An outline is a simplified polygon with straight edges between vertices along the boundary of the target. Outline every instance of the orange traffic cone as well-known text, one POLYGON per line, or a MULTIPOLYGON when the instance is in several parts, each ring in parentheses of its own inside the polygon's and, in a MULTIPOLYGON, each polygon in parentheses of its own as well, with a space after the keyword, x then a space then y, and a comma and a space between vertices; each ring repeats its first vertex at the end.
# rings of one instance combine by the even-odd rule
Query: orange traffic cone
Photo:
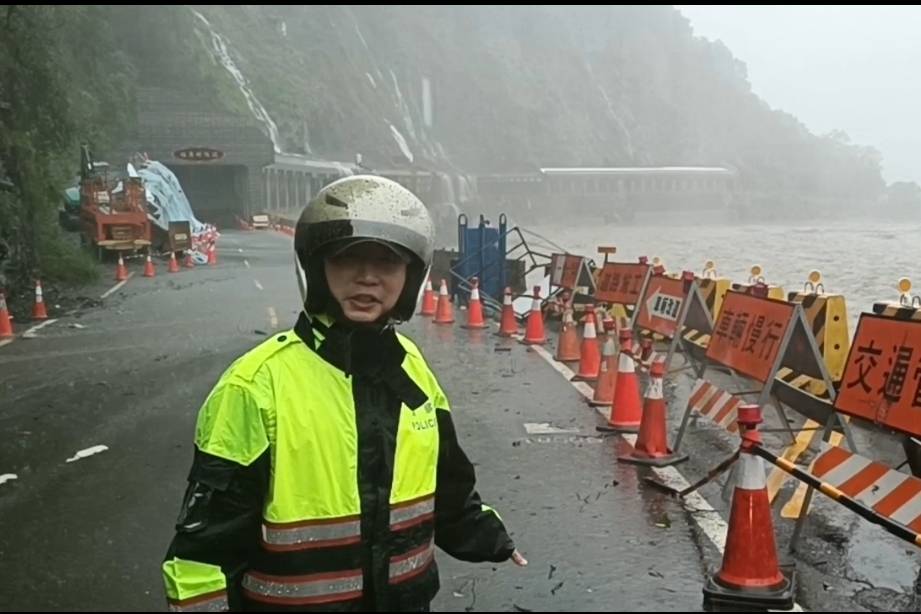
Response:
POLYGON ((497 335, 505 337, 511 337, 518 334, 518 326, 517 319, 512 302, 512 293, 510 288, 506 286, 503 303, 501 318, 500 329, 497 335))
POLYGON ((534 298, 530 312, 527 320, 525 337, 523 343, 531 345, 543 345, 547 340, 545 334, 541 308, 540 290, 540 286, 534 286, 534 298))
POLYGON ((190 269, 195 267, 195 265, 190 251, 186 251, 184 261, 183 266, 190 269))
POLYGON ((123 258, 121 254, 119 254, 119 258, 116 271, 115 281, 125 281, 128 277, 128 273, 123 258))
POLYGON ((450 324, 454 322, 453 307, 448 293, 446 280, 442 278, 436 309, 436 314, 434 322, 438 324, 450 324))
POLYGON ((143 274, 144 277, 155 277, 156 274, 154 264, 148 251, 146 259, 145 268, 143 274))
POLYGON ((622 330, 620 336, 620 351, 618 365, 618 373, 613 402, 607 428, 601 430, 611 430, 621 432, 637 432, 641 423, 642 411, 638 380, 634 363, 632 332, 628 330, 622 330))
POLYGON ((178 273, 180 270, 178 262, 176 258, 175 252, 171 252, 170 257, 168 268, 168 273, 178 273))
POLYGON ((209 266, 213 266, 217 264, 217 260, 216 247, 214 243, 211 243, 209 247, 208 258, 207 263, 209 266))
POLYGON ((32 320, 43 320, 48 319, 48 316, 45 304, 43 298, 43 292, 40 280, 36 280, 35 297, 35 302, 33 307, 32 316, 32 320))
POLYGON ((428 317, 434 316, 436 312, 436 301, 430 276, 427 280, 423 296, 422 309, 421 307, 420 315, 428 317))
POLYGON ((564 309, 563 317, 561 327, 555 359, 560 362, 572 362, 580 360, 580 343, 577 329, 577 325, 573 318, 573 312, 571 304, 567 304, 564 309))
POLYGON ((478 278, 474 277, 471 281, 472 285, 467 313, 467 323, 463 328, 474 329, 483 329, 488 328, 488 324, 484 321, 483 310, 478 288, 478 278))
POLYGON ((577 374, 573 376, 572 381, 594 381, 598 379, 601 359, 600 350, 597 338, 594 306, 590 304, 586 306, 586 314, 584 320, 583 336, 580 355, 579 370, 577 374))
POLYGON ((764 608, 791 609, 794 604, 795 584, 793 575, 785 576, 779 566, 774 533, 771 507, 767 490, 763 460, 753 452, 761 443, 761 437, 756 426, 762 421, 761 408, 757 405, 743 405, 738 408, 738 422, 742 439, 739 459, 740 465, 739 476, 733 493, 728 530, 721 569, 709 579, 703 590, 705 604, 716 603, 737 606, 755 606, 764 608))
POLYGON ((593 398, 589 403, 592 406, 598 407, 603 406, 609 406, 612 404, 616 386, 617 376, 616 365, 612 362, 617 353, 616 346, 612 333, 607 333, 600 365, 598 381, 595 388, 593 398))
POLYGON ((7 307, 4 293, 0 290, 0 338, 9 338, 14 336, 10 320, 10 316, 7 307))
POLYGON ((619 456, 618 460, 634 463, 658 466, 665 466, 687 460, 688 456, 674 453, 667 445, 667 431, 666 427, 667 411, 663 393, 663 380, 666 370, 664 359, 655 358, 652 364, 649 374, 649 380, 646 392, 639 433, 632 454, 619 456))

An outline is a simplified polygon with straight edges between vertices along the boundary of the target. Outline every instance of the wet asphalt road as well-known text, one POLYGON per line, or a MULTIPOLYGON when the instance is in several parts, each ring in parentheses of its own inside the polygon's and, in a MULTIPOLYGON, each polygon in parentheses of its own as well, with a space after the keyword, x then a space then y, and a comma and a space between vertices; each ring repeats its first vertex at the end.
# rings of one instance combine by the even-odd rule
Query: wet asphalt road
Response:
MULTIPOLYGON (((106 299, 104 307, 68 314, 50 313, 59 320, 0 349, 0 475, 17 474, 0 486, 0 610, 164 610, 159 565, 171 535, 192 454, 192 432, 198 407, 227 364, 272 332, 292 325, 298 302, 291 262, 291 237, 269 232, 230 232, 222 238, 219 264, 169 276, 161 262, 156 279, 140 278, 140 263, 131 263, 136 276, 106 299), (107 450, 67 463, 78 451, 106 445, 107 450)), ((415 321, 405 330, 421 345, 450 398, 463 447, 478 467, 481 496, 499 510, 531 564, 522 570, 511 565, 468 565, 439 554, 443 588, 433 607, 441 611, 701 610, 701 589, 708 569, 719 565, 720 554, 700 528, 701 515, 726 515, 718 483, 702 491, 717 513, 690 509, 641 482, 648 471, 615 462, 630 446, 619 437, 600 439, 594 430, 599 418, 576 390, 537 353, 489 334, 415 321), (543 422, 563 432, 548 435, 528 433, 543 422)), ((802 580, 798 600, 807 610, 887 609, 919 611, 910 592, 918 572, 918 553, 824 502, 806 532, 798 563, 802 580)), ((692 460, 680 469, 692 481, 732 451, 732 439, 703 429, 687 437, 692 460)), ((680 399, 686 398, 688 382, 682 375, 669 390, 680 399)), ((790 521, 778 522, 778 543, 788 544, 790 521)), ((100 296, 114 281, 85 290, 100 296)), ((677 425, 678 403, 671 403, 671 425, 677 425)))

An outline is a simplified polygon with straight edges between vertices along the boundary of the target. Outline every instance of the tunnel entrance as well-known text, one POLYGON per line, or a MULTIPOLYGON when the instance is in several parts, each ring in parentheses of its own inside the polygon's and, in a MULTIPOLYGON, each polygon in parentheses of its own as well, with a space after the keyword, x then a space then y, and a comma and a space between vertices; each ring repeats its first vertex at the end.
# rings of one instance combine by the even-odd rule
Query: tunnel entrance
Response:
POLYGON ((248 214, 248 204, 250 192, 248 167, 241 165, 229 165, 207 166, 176 164, 167 164, 179 181, 198 219, 203 222, 217 225, 221 227, 233 225, 236 217, 245 218, 248 214))

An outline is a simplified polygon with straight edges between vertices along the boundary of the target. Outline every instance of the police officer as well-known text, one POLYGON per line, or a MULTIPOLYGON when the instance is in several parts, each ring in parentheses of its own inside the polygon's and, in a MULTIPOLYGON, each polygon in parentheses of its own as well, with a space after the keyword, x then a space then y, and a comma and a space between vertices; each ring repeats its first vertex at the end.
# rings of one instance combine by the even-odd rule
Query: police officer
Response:
POLYGON ((433 226, 424 204, 401 185, 377 176, 351 176, 328 185, 305 207, 295 230, 295 258, 304 309, 293 329, 276 335, 235 361, 218 381, 199 412, 189 484, 162 571, 171 611, 278 609, 337 611, 427 611, 439 587, 434 546, 461 560, 527 563, 515 548, 498 514, 479 499, 473 466, 459 446, 447 398, 418 348, 393 327, 411 317, 433 256, 433 226))

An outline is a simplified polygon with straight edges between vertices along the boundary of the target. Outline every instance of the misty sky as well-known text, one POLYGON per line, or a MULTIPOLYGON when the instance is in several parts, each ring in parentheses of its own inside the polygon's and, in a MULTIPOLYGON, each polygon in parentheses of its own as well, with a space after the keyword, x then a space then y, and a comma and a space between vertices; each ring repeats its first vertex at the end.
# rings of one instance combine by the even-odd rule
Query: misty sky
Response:
POLYGON ((815 133, 822 134, 834 129, 843 129, 853 142, 873 146, 882 153, 884 178, 889 182, 904 180, 921 182, 921 8, 904 6, 690 6, 678 5, 678 9, 691 21, 695 34, 711 39, 721 39, 738 59, 746 63, 753 90, 774 108, 782 109, 796 116, 815 133))

